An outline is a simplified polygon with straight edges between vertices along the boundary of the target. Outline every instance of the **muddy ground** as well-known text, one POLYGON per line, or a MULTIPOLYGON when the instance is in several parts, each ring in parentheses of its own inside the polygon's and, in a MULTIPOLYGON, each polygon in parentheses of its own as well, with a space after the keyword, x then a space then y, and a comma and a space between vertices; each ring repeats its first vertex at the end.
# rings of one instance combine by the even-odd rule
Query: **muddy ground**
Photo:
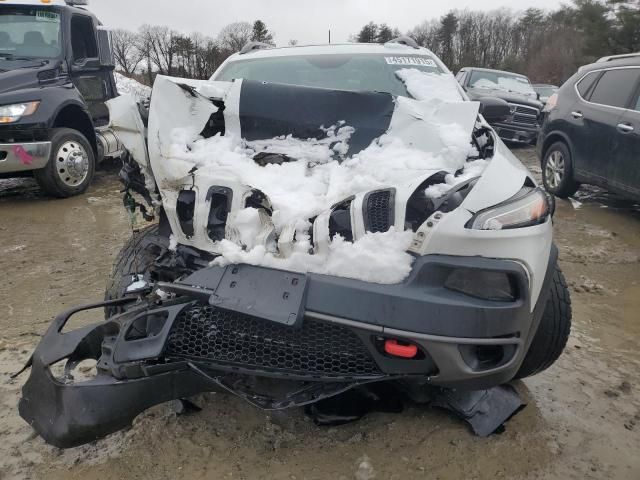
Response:
MULTIPOLYGON (((8 375, 20 368, 53 315, 72 305, 101 299, 113 259, 129 234, 128 220, 122 208, 115 166, 101 171, 89 193, 66 201, 42 198, 31 180, 0 181, 0 270, 3 282, 0 291, 0 479, 194 479, 235 478, 319 479, 424 478, 455 479, 533 478, 554 479, 640 479, 640 237, 640 206, 594 189, 583 188, 572 202, 559 200, 555 226, 562 266, 573 291, 574 326, 567 350, 555 366, 539 376, 514 384, 529 405, 508 423, 506 432, 483 440, 474 436, 465 424, 442 412, 423 407, 411 407, 400 414, 373 414, 359 422, 336 428, 318 428, 298 410, 266 414, 227 394, 210 394, 197 399, 204 411, 190 416, 177 416, 169 406, 159 406, 139 417, 132 428, 91 445, 62 452, 45 444, 18 416, 16 406, 23 377, 12 382, 8 375)), ((539 169, 532 149, 515 151, 538 175, 539 169)))

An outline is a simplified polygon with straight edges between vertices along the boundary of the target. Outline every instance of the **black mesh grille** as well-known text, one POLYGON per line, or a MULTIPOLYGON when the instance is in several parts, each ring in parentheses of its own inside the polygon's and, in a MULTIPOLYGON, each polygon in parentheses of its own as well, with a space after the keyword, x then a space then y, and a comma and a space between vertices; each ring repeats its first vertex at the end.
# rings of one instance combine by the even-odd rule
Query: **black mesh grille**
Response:
POLYGON ((209 306, 193 306, 182 311, 176 320, 169 338, 166 355, 170 357, 188 358, 237 365, 247 368, 278 370, 297 375, 337 377, 368 376, 380 375, 379 369, 359 337, 343 326, 309 319, 305 319, 301 330, 237 313, 222 310, 209 306))
POLYGON ((384 190, 371 193, 365 198, 365 216, 366 230, 373 233, 383 232, 387 232, 393 224, 394 218, 392 207, 392 190, 384 190))

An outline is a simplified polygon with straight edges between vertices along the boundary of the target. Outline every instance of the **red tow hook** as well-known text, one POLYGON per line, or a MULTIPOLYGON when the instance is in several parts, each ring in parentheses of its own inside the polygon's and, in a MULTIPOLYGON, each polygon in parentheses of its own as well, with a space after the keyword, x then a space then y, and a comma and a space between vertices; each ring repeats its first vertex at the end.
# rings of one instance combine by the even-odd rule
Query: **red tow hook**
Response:
POLYGON ((412 359, 416 357, 418 353, 418 347, 415 345, 403 345, 399 344, 397 340, 387 339, 384 345, 384 349, 386 353, 392 356, 409 359, 412 359))

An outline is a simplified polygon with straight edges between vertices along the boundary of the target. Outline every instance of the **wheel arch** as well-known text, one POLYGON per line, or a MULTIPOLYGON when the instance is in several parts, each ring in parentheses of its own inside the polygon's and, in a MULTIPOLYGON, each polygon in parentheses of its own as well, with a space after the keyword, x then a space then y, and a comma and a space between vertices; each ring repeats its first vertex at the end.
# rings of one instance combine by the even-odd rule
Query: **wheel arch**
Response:
POLYGON ((68 103, 61 107, 56 114, 52 127, 55 128, 68 128, 78 131, 83 134, 91 146, 97 160, 98 151, 97 142, 93 121, 84 108, 80 105, 73 103, 68 103))
POLYGON ((545 136, 542 147, 540 160, 542 164, 543 163, 547 153, 548 149, 555 143, 560 141, 564 143, 567 147, 571 156, 571 161, 574 162, 574 151, 573 144, 568 135, 561 131, 553 131, 545 136))

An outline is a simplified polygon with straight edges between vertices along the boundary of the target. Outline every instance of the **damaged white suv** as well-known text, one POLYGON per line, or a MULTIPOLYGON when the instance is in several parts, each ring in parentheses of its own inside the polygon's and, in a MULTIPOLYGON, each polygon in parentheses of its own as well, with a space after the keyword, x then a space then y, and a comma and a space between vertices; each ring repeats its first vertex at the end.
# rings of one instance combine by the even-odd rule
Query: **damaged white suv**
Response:
POLYGON ((335 45, 268 49, 254 43, 227 60, 209 82, 158 77, 154 86, 147 124, 133 98, 121 97, 110 102, 111 124, 131 154, 121 174, 127 188, 126 205, 160 221, 136 234, 124 248, 116 264, 105 303, 75 309, 57 318, 33 355, 19 413, 49 442, 63 448, 80 444, 124 428, 143 410, 161 402, 223 388, 267 410, 311 404, 363 384, 392 380, 415 394, 432 385, 465 389, 487 388, 546 370, 560 356, 569 335, 571 316, 569 293, 557 263, 557 252, 552 239, 553 203, 485 121, 509 114, 507 105, 493 98, 471 103, 436 55, 405 38, 383 45, 335 45), (106 307, 107 321, 63 334, 63 326, 76 311, 106 307), (96 377, 83 380, 72 375, 79 362, 96 361, 96 377), (65 360, 65 373, 57 378, 49 367, 65 360))

